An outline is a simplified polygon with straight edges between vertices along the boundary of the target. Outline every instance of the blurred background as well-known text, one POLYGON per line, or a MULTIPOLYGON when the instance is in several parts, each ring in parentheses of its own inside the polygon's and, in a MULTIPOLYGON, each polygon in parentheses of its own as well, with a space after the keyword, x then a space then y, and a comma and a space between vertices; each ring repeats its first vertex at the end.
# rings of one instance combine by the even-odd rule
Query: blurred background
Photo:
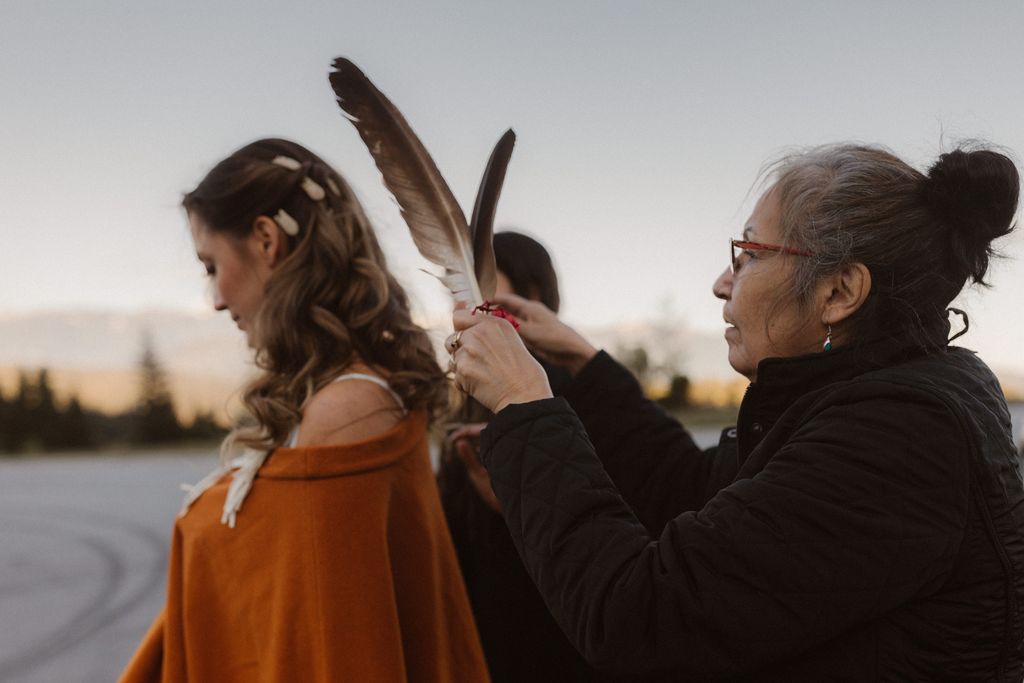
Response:
MULTIPOLYGON (((309 2, 296 3, 0 0, 0 635, 0 681, 107 681, 116 677, 161 603, 169 532, 180 500, 179 483, 198 479, 215 464, 216 447, 251 365, 244 340, 227 315, 216 315, 178 203, 215 162, 251 139, 273 135, 294 138, 325 157, 352 182, 374 222, 391 265, 412 296, 417 318, 439 342, 449 333, 449 301, 418 254, 362 143, 335 104, 326 76, 334 56, 349 56, 395 102, 416 129, 465 208, 470 209, 489 150, 508 126, 519 136, 498 211, 498 225, 532 234, 552 252, 561 280, 563 317, 632 367, 650 391, 709 443, 732 418, 745 383, 726 365, 720 302, 711 297, 711 283, 727 264, 726 238, 738 235, 756 196, 751 190, 764 163, 792 148, 838 141, 880 142, 921 169, 962 140, 980 138, 1005 147, 1017 161, 1024 150, 1024 89, 1019 71, 1024 5, 1014 2, 735 2, 586 0, 309 2)), ((1006 256, 991 268, 991 291, 967 290, 957 303, 971 315, 970 332, 957 342, 976 350, 996 371, 1010 400, 1024 399, 1024 323, 1017 314, 1024 283, 1024 238, 1017 232, 1000 245, 1006 256)), ((1020 433, 1021 404, 1013 403, 1016 434, 1020 433)))

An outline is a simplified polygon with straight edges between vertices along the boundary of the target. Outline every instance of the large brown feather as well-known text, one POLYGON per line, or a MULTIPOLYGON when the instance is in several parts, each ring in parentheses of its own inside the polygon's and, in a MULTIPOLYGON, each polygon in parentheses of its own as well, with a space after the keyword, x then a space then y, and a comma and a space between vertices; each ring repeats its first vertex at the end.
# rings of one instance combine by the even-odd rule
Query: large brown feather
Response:
POLYGON ((418 249, 425 258, 445 268, 448 274, 441 280, 452 289, 457 301, 464 301, 474 306, 483 303, 483 298, 474 276, 473 249, 465 216, 429 154, 400 112, 350 60, 338 58, 334 61, 330 81, 339 105, 356 128, 374 159, 386 186, 395 198, 418 249))
POLYGON ((493 246, 493 227, 496 210, 507 168, 516 139, 514 132, 509 128, 496 144, 488 161, 477 195, 470 224, 470 233, 472 237, 474 265, 476 278, 482 295, 485 299, 493 298, 497 282, 497 271, 493 246))

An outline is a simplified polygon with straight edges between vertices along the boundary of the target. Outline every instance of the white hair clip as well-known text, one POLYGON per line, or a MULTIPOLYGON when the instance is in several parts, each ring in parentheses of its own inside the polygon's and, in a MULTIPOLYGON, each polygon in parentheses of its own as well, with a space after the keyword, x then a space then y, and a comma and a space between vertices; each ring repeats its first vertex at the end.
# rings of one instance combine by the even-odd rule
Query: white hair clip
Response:
MULTIPOLYGON (((320 201, 326 196, 323 187, 306 175, 302 180, 301 184, 304 191, 313 201, 320 201)), ((303 165, 297 160, 293 158, 285 156, 277 156, 272 161, 273 164, 286 168, 293 171, 300 171, 303 165)), ((335 193, 340 195, 340 191, 335 193)))
POLYGON ((290 236, 296 236, 299 231, 299 223, 283 209, 281 209, 274 215, 273 219, 286 234, 290 236))
POLYGON ((325 191, 319 184, 307 176, 302 179, 302 187, 306 194, 314 201, 319 201, 325 198, 325 191))
POLYGON ((301 169, 302 167, 301 163, 297 160, 293 158, 285 156, 278 156, 273 159, 271 163, 281 166, 290 170, 297 171, 301 169))
POLYGON ((336 196, 341 197, 341 191, 337 184, 336 184, 332 178, 328 177, 326 181, 329 189, 336 196))

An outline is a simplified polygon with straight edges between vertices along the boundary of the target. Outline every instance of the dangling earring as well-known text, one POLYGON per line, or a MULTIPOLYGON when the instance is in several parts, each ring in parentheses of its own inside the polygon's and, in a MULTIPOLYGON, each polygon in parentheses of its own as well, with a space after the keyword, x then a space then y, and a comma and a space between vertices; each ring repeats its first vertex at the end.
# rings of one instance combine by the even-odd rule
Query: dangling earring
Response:
POLYGON ((831 325, 827 323, 827 334, 825 340, 823 344, 823 352, 829 352, 832 348, 832 340, 831 336, 832 332, 831 325))

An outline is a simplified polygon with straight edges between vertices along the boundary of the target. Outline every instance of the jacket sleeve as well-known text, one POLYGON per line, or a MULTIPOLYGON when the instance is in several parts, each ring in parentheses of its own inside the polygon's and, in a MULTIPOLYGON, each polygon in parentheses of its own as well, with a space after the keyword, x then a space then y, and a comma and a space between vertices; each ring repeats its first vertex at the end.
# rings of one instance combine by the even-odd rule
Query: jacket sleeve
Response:
POLYGON ((701 509, 713 492, 733 479, 737 470, 735 452, 731 449, 721 451, 716 447, 705 450, 699 448, 681 424, 643 394, 643 390, 632 374, 602 350, 579 373, 563 394, 580 419, 605 469, 620 492, 646 526, 653 531, 660 529, 666 521, 685 511, 701 509))
POLYGON ((949 571, 966 522, 968 489, 967 440, 951 409, 922 393, 910 400, 873 393, 816 407, 755 476, 739 479, 713 497, 703 509, 679 515, 651 538, 603 471, 580 421, 562 399, 550 399, 503 409, 484 435, 482 452, 514 542, 555 618, 587 659, 596 666, 632 673, 669 670, 690 675, 722 675, 753 671, 814 647, 936 587, 949 571), (930 443, 947 443, 940 453, 922 446, 924 432, 930 443))

